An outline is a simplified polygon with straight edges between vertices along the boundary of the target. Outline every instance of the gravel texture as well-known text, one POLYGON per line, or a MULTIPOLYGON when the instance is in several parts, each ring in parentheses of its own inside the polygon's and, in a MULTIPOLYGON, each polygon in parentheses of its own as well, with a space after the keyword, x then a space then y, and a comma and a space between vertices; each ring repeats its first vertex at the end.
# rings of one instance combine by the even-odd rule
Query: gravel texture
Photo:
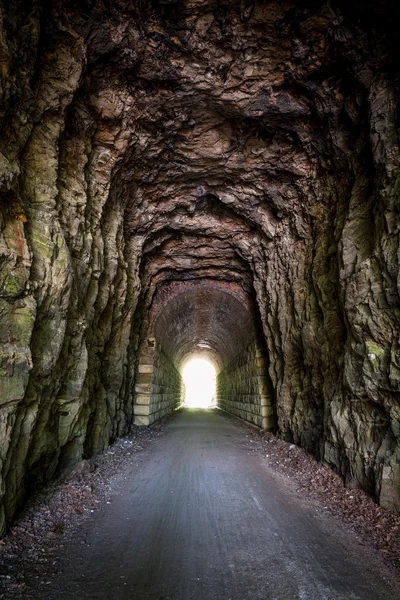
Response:
MULTIPOLYGON (((78 531, 83 521, 111 500, 114 491, 113 479, 132 463, 132 455, 140 459, 140 454, 156 439, 165 434, 168 418, 150 428, 135 428, 131 434, 115 442, 107 451, 89 460, 83 460, 68 472, 33 495, 6 537, 0 540, 0 600, 20 599, 29 600, 30 590, 27 581, 37 578, 46 584, 46 573, 54 568, 57 551, 62 551, 64 543, 78 531)), ((317 509, 336 515, 344 525, 358 534, 361 544, 379 550, 387 565, 396 573, 400 566, 400 515, 381 508, 360 489, 345 489, 340 477, 319 463, 302 449, 277 438, 272 434, 263 432, 231 417, 232 421, 244 430, 243 444, 248 451, 264 455, 266 466, 297 483, 299 492, 306 498, 315 502, 317 509)))
POLYGON ((245 443, 250 450, 264 455, 268 467, 298 482, 300 490, 308 497, 314 500, 322 510, 328 511, 338 516, 362 538, 362 543, 379 550, 393 568, 400 568, 400 514, 381 508, 362 489, 347 489, 344 485, 343 480, 329 468, 323 465, 298 446, 286 442, 269 433, 253 428, 242 422, 236 421, 244 428, 248 430, 245 443))
POLYGON ((0 540, 0 600, 29 598, 29 589, 26 583, 26 578, 45 578, 49 565, 54 565, 51 554, 63 547, 63 542, 77 531, 84 520, 110 500, 113 493, 112 478, 131 461, 133 455, 138 455, 154 440, 163 435, 167 418, 150 428, 137 427, 127 436, 118 440, 103 453, 89 460, 83 460, 72 469, 63 473, 56 481, 50 483, 31 497, 27 505, 7 535, 0 540))

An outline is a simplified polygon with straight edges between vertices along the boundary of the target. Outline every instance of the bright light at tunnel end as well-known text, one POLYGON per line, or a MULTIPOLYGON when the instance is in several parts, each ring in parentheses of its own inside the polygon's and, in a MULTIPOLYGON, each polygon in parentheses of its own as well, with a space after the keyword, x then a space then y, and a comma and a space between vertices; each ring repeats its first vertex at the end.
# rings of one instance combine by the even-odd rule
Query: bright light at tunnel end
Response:
POLYGON ((213 365, 207 359, 193 358, 186 363, 183 369, 182 374, 185 389, 184 406, 191 408, 211 408, 216 406, 216 371, 213 365))

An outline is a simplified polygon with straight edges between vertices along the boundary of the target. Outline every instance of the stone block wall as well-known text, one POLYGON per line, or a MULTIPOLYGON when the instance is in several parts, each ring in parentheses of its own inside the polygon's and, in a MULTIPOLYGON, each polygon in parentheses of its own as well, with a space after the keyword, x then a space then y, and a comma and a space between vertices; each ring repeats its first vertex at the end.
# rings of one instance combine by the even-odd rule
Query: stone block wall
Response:
POLYGON ((237 417, 264 429, 271 430, 275 429, 275 413, 273 405, 273 401, 267 381, 266 372, 265 356, 263 350, 257 342, 253 342, 243 351, 225 368, 217 375, 217 401, 218 407, 237 417))
POLYGON ((183 396, 183 384, 181 375, 174 365, 167 357, 160 346, 154 338, 146 338, 143 343, 140 355, 135 387, 134 420, 135 425, 148 425, 171 413, 182 404, 183 396))

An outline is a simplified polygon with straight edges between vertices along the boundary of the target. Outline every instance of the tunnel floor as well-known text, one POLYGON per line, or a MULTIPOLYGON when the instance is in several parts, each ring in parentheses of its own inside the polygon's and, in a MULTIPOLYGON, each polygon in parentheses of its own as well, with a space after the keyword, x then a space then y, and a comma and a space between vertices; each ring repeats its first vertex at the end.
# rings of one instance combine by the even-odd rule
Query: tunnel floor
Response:
POLYGON ((58 574, 50 577, 33 598, 52 600, 58 599, 181 600, 350 600, 393 600, 399 597, 387 581, 375 556, 360 546, 356 537, 343 529, 328 515, 317 515, 314 506, 299 495, 292 483, 270 470, 259 454, 250 452, 244 443, 246 431, 218 410, 189 410, 178 412, 167 428, 167 433, 144 452, 144 460, 134 466, 129 479, 119 482, 119 489, 111 504, 83 525, 82 529, 64 545, 58 574))

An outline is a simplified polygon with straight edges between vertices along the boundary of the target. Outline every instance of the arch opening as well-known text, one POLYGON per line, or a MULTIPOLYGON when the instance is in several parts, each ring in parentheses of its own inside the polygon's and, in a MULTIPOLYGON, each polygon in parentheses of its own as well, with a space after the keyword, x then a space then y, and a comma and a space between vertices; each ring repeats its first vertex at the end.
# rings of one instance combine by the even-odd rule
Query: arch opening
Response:
POLYGON ((191 407, 215 406, 264 429, 274 430, 275 424, 275 414, 273 393, 267 370, 267 355, 260 338, 257 316, 252 299, 233 283, 209 281, 205 282, 182 282, 171 284, 153 299, 147 327, 143 332, 135 389, 134 409, 136 425, 147 425, 185 404, 191 407))
POLYGON ((182 370, 182 376, 184 388, 183 406, 190 408, 212 408, 216 406, 216 370, 212 363, 206 359, 195 357, 189 359, 185 364, 182 370))

